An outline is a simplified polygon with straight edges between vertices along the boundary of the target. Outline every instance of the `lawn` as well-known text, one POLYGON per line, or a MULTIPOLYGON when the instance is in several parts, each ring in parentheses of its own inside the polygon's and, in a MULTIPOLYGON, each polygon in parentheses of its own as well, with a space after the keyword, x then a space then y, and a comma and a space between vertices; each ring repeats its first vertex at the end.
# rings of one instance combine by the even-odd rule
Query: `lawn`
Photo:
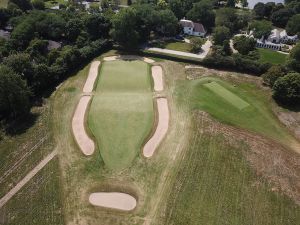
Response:
POLYGON ((172 50, 186 52, 191 52, 191 44, 184 42, 170 40, 170 41, 161 42, 155 45, 155 47, 156 47, 172 50))
POLYGON ((8 0, 0 0, 0 8, 6 8, 7 6, 8 0))
POLYGON ((258 50, 260 57, 260 61, 265 63, 278 64, 284 64, 286 60, 287 56, 286 54, 280 53, 276 51, 274 51, 267 49, 258 48, 258 50))
MULTIPOLYGON (((268 99, 255 85, 248 83, 244 83, 233 85, 217 78, 207 77, 201 79, 181 82, 178 86, 178 95, 184 89, 190 89, 192 93, 189 99, 190 107, 194 109, 200 109, 208 112, 214 117, 222 122, 239 127, 265 135, 287 145, 291 145, 296 142, 294 139, 273 114, 268 103, 268 99), (249 105, 241 110, 233 104, 235 104, 244 107, 247 103, 249 105), (222 88, 212 88, 210 87, 215 83, 222 88)), ((183 101, 186 96, 180 95, 180 101, 183 101)))
POLYGON ((119 170, 128 167, 139 153, 144 142, 152 127, 153 121, 153 107, 151 81, 149 74, 149 65, 141 61, 114 61, 112 62, 104 62, 102 65, 95 95, 92 102, 89 114, 88 123, 91 130, 97 141, 100 152, 106 166, 111 169, 119 170))

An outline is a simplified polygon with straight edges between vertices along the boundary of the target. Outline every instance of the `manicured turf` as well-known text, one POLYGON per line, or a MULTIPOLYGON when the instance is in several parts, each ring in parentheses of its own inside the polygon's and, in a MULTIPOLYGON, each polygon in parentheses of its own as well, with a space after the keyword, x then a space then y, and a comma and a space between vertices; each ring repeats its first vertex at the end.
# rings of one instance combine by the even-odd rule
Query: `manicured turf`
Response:
POLYGON ((142 145, 151 129, 153 121, 153 106, 151 86, 151 80, 149 74, 149 68, 147 64, 141 61, 115 61, 111 62, 105 62, 102 64, 101 71, 97 86, 96 93, 92 101, 89 116, 88 124, 98 143, 98 147, 105 164, 108 168, 117 170, 125 168, 130 165, 137 155, 141 150, 142 145))
MULTIPOLYGON (((295 141, 289 133, 279 122, 274 116, 270 107, 268 98, 263 93, 263 92, 250 83, 242 83, 234 86, 229 83, 213 77, 207 77, 197 80, 180 82, 178 86, 179 93, 186 89, 191 90, 191 96, 188 101, 191 107, 204 110, 211 114, 214 117, 223 122, 259 133, 270 137, 288 145, 295 141), (206 85, 211 82, 214 82, 238 96, 250 105, 241 111, 222 97, 209 89, 206 85)), ((186 101, 187 96, 180 96, 180 101, 186 101)))
POLYGON ((259 48, 258 50, 260 55, 260 61, 262 62, 274 64, 284 64, 286 60, 287 56, 286 54, 280 53, 276 51, 274 51, 267 49, 263 49, 259 48))
POLYGON ((242 109, 250 105, 242 99, 240 98, 236 95, 229 91, 225 88, 216 82, 210 82, 212 83, 207 83, 203 85, 206 87, 217 95, 219 96, 234 106, 241 110, 242 109))
POLYGON ((185 42, 175 41, 170 40, 170 41, 161 42, 156 44, 154 47, 157 47, 171 50, 187 52, 191 52, 191 44, 185 42))

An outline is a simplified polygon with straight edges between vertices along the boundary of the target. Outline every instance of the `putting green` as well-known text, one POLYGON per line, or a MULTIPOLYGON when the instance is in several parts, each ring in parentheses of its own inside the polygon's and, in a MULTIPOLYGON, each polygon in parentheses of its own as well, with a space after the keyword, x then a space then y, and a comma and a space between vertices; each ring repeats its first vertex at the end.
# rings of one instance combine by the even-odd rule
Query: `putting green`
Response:
POLYGON ((140 151, 146 136, 150 133, 154 118, 154 113, 152 96, 151 81, 149 73, 150 68, 145 62, 139 61, 120 61, 116 61, 104 62, 101 68, 95 95, 92 101, 88 119, 88 124, 97 141, 98 147, 105 164, 109 168, 115 170, 123 169, 129 166, 140 151))
POLYGON ((242 99, 240 98, 236 95, 219 84, 216 82, 215 81, 208 83, 204 84, 205 88, 206 87, 214 93, 221 97, 234 106, 240 110, 245 108, 249 106, 249 104, 242 99))

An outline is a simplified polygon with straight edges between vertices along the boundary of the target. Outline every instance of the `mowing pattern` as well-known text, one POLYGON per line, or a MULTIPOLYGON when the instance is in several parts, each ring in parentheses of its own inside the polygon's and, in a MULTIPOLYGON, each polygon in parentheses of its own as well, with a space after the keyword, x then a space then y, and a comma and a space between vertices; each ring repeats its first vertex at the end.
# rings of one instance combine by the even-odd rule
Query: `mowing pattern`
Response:
POLYGON ((108 168, 117 170, 125 168, 130 165, 140 150, 145 138, 150 132, 153 121, 153 104, 149 72, 149 68, 147 64, 141 61, 106 61, 101 68, 101 73, 99 78, 95 96, 92 101, 88 122, 89 126, 97 141, 100 152, 105 164, 108 168))
POLYGON ((218 82, 212 82, 204 84, 205 86, 206 87, 213 92, 227 101, 234 106, 241 110, 249 106, 249 104, 240 98, 236 95, 225 88, 217 83, 218 82))

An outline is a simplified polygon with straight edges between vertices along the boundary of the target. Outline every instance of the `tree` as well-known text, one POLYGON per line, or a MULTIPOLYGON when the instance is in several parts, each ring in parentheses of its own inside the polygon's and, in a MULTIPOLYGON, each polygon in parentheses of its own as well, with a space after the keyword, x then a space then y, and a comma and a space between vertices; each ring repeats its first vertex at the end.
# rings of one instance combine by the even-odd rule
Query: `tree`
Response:
POLYGON ((70 19, 67 23, 65 29, 65 34, 67 39, 72 42, 75 41, 80 34, 83 28, 83 24, 81 19, 77 18, 73 18, 75 19, 70 19))
POLYGON ((298 73, 289 73, 288 75, 278 78, 275 83, 273 87, 273 94, 274 98, 278 100, 284 104, 289 104, 289 105, 293 104, 294 106, 297 105, 299 106, 300 102, 300 74, 298 73))
POLYGON ((300 35, 300 14, 298 14, 293 16, 289 19, 289 20, 286 27, 286 30, 289 35, 294 35, 298 34, 299 37, 300 35))
POLYGON ((193 8, 187 13, 187 18, 196 22, 200 22, 201 23, 208 29, 214 27, 215 15, 213 11, 212 4, 206 1, 201 1, 199 2, 194 4, 193 8))
POLYGON ((255 21, 250 24, 250 29, 254 30, 253 31, 253 34, 255 38, 257 38, 266 37, 270 35, 272 29, 272 25, 271 22, 264 20, 260 20, 262 21, 255 21))
POLYGON ((300 43, 297 43, 295 47, 292 49, 290 54, 289 57, 287 64, 289 68, 298 72, 300 72, 300 43))
POLYGON ((255 5, 253 9, 255 16, 258 19, 263 19, 265 16, 265 4, 261 2, 259 2, 256 4, 255 5))
POLYGON ((226 40, 223 41, 223 46, 222 50, 225 54, 226 55, 231 55, 232 53, 232 51, 230 45, 230 41, 226 39, 226 40))
POLYGON ((235 2, 236 4, 235 0, 227 0, 226 6, 229 7, 230 7, 234 8, 235 6, 235 2))
POLYGON ((221 9, 217 10, 215 22, 216 26, 224 26, 228 28, 229 28, 232 33, 236 31, 239 27, 237 25, 238 21, 238 17, 236 13, 235 9, 229 8, 219 8, 221 9))
POLYGON ((248 7, 248 1, 246 0, 240 0, 240 2, 243 8, 248 7))
POLYGON ((270 68, 269 68, 267 72, 262 75, 263 81, 266 84, 272 88, 277 79, 284 76, 285 75, 284 71, 282 67, 278 65, 274 65, 270 68))
POLYGON ((236 50, 241 54, 243 55, 247 55, 249 52, 254 50, 256 45, 256 40, 253 38, 249 38, 245 36, 241 35, 243 36, 238 36, 234 37, 233 41, 233 45, 236 50))
POLYGON ((175 15, 178 19, 182 19, 183 18, 185 13, 184 10, 184 5, 183 5, 184 3, 180 0, 169 0, 169 6, 170 10, 172 10, 175 15))
POLYGON ((123 8, 125 9, 121 9, 119 13, 115 15, 112 22, 113 26, 112 35, 115 40, 120 44, 126 47, 134 47, 138 45, 139 41, 139 34, 136 29, 138 19, 136 10, 133 8, 123 8))
POLYGON ((42 0, 32 0, 31 3, 34 9, 43 10, 45 9, 45 2, 42 0))
POLYGON ((168 3, 164 0, 158 0, 157 3, 158 8, 161 9, 166 9, 168 7, 168 3))
POLYGON ((10 2, 15 4, 16 5, 23 11, 29 10, 33 8, 32 7, 30 1, 31 0, 10 0, 10 2))
POLYGON ((111 26, 110 21, 108 21, 105 17, 100 14, 92 14, 88 15, 87 15, 83 18, 84 22, 84 25, 88 34, 89 34, 92 40, 98 39, 100 38, 104 38, 108 37, 109 30, 111 26))
POLYGON ((273 25, 284 28, 292 15, 293 15, 293 12, 289 9, 284 8, 274 12, 271 17, 271 22, 272 20, 273 25))
POLYGON ((190 43, 192 47, 192 52, 197 53, 201 50, 203 43, 204 45, 204 40, 202 38, 198 37, 194 37, 190 39, 190 43))
POLYGON ((158 12, 158 14, 159 22, 158 22, 156 30, 163 34, 165 36, 174 36, 176 33, 178 25, 178 21, 174 14, 171 10, 167 9, 168 10, 162 10, 158 12))
POLYGON ((265 9, 264 7, 265 11, 265 15, 267 18, 271 18, 270 17, 276 5, 275 2, 267 2, 265 5, 265 9))
POLYGON ((230 31, 227 27, 221 26, 219 26, 215 28, 213 34, 213 40, 216 45, 222 45, 225 40, 230 39, 230 31))
POLYGON ((0 64, 0 113, 1 117, 16 117, 22 115, 28 114, 30 110, 30 102, 29 100, 31 93, 25 81, 21 79, 21 77, 12 71, 9 67, 0 64))

